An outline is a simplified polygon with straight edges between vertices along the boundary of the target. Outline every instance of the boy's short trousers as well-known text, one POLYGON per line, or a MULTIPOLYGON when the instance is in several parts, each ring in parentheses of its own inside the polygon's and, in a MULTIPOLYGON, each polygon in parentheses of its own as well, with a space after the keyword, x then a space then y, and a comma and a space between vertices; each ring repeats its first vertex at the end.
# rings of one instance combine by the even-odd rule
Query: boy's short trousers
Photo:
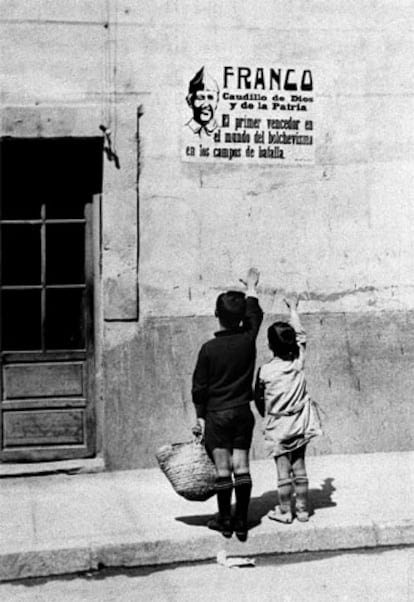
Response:
POLYGON ((207 413, 205 425, 205 444, 208 451, 210 452, 216 448, 224 448, 229 450, 238 449, 246 450, 250 449, 252 438, 255 419, 249 404, 230 409, 207 413))

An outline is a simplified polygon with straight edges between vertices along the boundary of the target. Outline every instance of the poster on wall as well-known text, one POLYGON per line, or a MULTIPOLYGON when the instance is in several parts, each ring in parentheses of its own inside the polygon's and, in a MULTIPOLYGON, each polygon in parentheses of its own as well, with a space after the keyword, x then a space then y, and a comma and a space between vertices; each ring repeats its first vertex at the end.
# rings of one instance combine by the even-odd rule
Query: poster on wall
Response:
POLYGON ((273 67, 234 65, 227 64, 220 67, 210 68, 206 65, 200 65, 184 83, 182 99, 183 113, 182 160, 187 162, 204 163, 230 163, 288 165, 314 163, 314 83, 311 69, 292 67, 273 67))

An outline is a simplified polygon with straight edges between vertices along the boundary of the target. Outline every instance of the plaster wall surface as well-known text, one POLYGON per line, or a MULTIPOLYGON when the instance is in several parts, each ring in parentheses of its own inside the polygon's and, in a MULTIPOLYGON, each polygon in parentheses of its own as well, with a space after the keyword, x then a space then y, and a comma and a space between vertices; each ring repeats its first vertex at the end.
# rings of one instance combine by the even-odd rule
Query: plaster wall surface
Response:
MULTIPOLYGON (((412 389, 414 353, 414 312, 353 312, 317 314, 306 314, 303 321, 309 338, 307 367, 309 392, 319 405, 325 434, 309 444, 309 454, 342 453, 366 453, 376 451, 409 450, 414 447, 412 389)), ((132 342, 120 342, 106 354, 105 370, 107 377, 106 406, 108 419, 106 423, 106 453, 109 468, 155 465, 154 453, 158 447, 168 442, 189 440, 194 417, 190 393, 192 371, 200 342, 209 338, 216 325, 214 318, 201 317, 152 318, 140 326, 132 342)), ((281 315, 267 315, 258 340, 258 365, 270 359, 266 344, 266 327, 281 315)), ((261 419, 254 407, 256 422, 252 458, 266 457, 261 434, 261 419)))
MULTIPOLYGON (((78 1, 3 0, 0 4, 2 136, 99 136, 101 124, 111 129, 111 143, 121 165, 105 159, 102 223, 102 293, 98 299, 105 321, 103 351, 105 421, 103 444, 110 469, 150 465, 157 445, 167 439, 185 436, 194 417, 189 395, 192 368, 199 345, 214 331, 213 308, 218 292, 236 286, 250 264, 261 270, 261 300, 268 319, 282 311, 282 297, 292 292, 302 293, 301 309, 308 325, 311 351, 308 371, 313 393, 328 414, 326 435, 313 448, 317 453, 376 451, 412 448, 410 389, 413 381, 410 333, 414 303, 413 125, 414 7, 409 1, 318 2, 286 1, 209 2, 156 0, 78 1), (315 163, 307 166, 206 165, 182 163, 180 153, 188 81, 201 66, 213 60, 232 65, 303 65, 313 70, 315 93, 315 163)), ((267 356, 263 331, 258 342, 259 362, 267 356)), ((258 435, 254 454, 262 454, 258 435)))

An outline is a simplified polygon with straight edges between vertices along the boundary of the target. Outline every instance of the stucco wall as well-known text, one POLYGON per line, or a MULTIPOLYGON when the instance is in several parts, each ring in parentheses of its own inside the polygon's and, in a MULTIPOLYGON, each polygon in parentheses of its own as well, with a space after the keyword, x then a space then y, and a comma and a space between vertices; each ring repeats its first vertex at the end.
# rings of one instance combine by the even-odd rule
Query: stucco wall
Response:
POLYGON ((413 259, 411 190, 413 182, 413 129, 408 127, 412 105, 412 11, 405 3, 362 3, 347 5, 340 2, 309 3, 305 2, 206 3, 180 2, 175 10, 169 2, 164 29, 167 48, 156 40, 151 48, 153 86, 141 132, 145 149, 141 186, 141 207, 143 218, 140 287, 143 313, 152 315, 209 314, 217 292, 237 282, 240 275, 252 262, 261 268, 266 311, 280 310, 274 291, 307 291, 311 300, 302 308, 309 312, 408 309, 413 305, 412 273, 413 259), (317 118, 315 122, 316 156, 315 166, 292 168, 185 165, 179 161, 179 143, 182 132, 183 72, 191 73, 217 55, 224 64, 286 64, 292 62, 312 67, 314 77, 317 118), (155 170, 158 178, 145 176, 155 170))
MULTIPOLYGON (((254 1, 238 2, 92 0, 38 1, 6 0, 1 3, 2 134, 13 135, 97 135, 101 124, 110 128, 113 148, 119 157, 121 169, 105 160, 103 204, 103 280, 99 303, 106 321, 103 349, 104 392, 100 404, 105 413, 103 443, 109 468, 151 465, 156 446, 167 439, 185 436, 193 418, 189 397, 190 377, 197 348, 215 328, 211 315, 217 293, 236 284, 251 264, 261 269, 261 298, 268 319, 282 311, 281 296, 292 291, 306 294, 301 306, 310 336, 309 378, 312 392, 327 412, 327 435, 313 447, 319 453, 407 449, 412 447, 410 386, 413 380, 410 329, 414 307, 413 132, 410 122, 413 106, 413 6, 409 1, 318 2, 254 1), (186 164, 179 158, 187 77, 212 59, 221 62, 275 65, 300 64, 312 69, 315 87, 315 164, 289 167, 186 164), (140 176, 137 194, 138 158, 140 176)), ((263 334, 259 340, 259 361, 267 355, 263 334)), ((258 436, 254 454, 262 454, 258 436)))
MULTIPOLYGON (((412 395, 414 352, 414 312, 387 312, 306 314, 303 321, 309 337, 307 368, 310 392, 320 407, 325 434, 309 445, 309 453, 357 453, 412 449, 414 443, 412 426, 414 418, 412 395)), ((184 318, 152 318, 140 326, 136 335, 130 343, 122 341, 106 354, 105 370, 107 375, 106 405, 108 416, 106 424, 106 449, 108 466, 129 468, 154 465, 154 451, 163 443, 188 439, 194 416, 190 393, 191 373, 200 342, 208 338, 216 326, 214 318, 201 317, 184 318)), ((279 315, 267 315, 258 340, 258 364, 270 359, 265 339, 266 326, 279 315)), ((256 411, 256 426, 252 458, 264 457, 260 418, 256 411)))

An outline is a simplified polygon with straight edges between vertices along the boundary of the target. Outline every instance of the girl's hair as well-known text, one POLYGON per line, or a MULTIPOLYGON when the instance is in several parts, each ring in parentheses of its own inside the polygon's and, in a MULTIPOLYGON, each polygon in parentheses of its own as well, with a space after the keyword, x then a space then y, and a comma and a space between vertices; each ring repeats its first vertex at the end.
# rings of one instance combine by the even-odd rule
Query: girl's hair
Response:
POLYGON ((296 332, 290 324, 281 321, 277 321, 270 326, 267 330, 269 346, 275 356, 287 361, 291 361, 295 359, 299 356, 299 349, 296 340, 296 332))

